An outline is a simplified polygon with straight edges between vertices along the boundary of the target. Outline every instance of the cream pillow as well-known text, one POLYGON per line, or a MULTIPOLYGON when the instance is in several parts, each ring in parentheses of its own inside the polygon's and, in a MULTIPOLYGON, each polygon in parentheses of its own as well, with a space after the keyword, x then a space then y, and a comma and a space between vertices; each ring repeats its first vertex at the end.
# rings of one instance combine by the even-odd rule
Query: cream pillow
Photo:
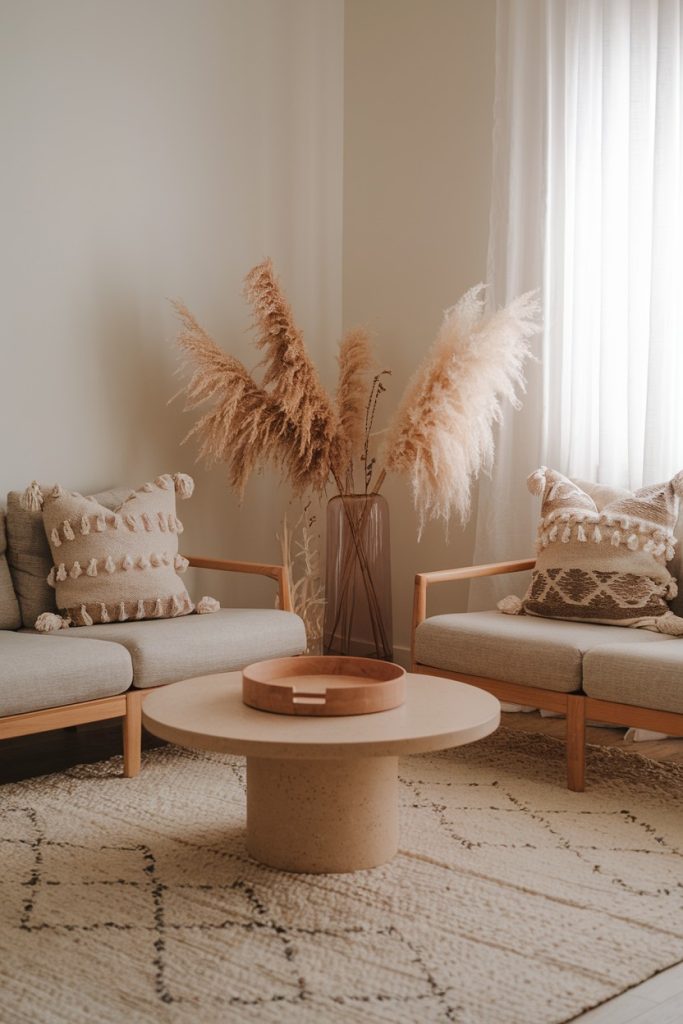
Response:
POLYGON ((541 514, 538 530, 537 559, 530 586, 524 599, 509 597, 499 603, 500 610, 510 614, 524 613, 555 618, 645 628, 673 635, 683 635, 683 618, 674 615, 666 603, 677 595, 677 583, 667 568, 675 553, 674 529, 677 522, 680 496, 683 491, 683 473, 664 483, 644 488, 633 493, 621 492, 603 504, 600 494, 593 487, 593 497, 580 485, 556 471, 542 467, 528 478, 529 491, 542 497, 541 514))
MULTIPOLYGON (((47 578, 48 584, 55 588, 57 606, 64 617, 44 612, 36 621, 35 628, 46 633, 63 627, 188 615, 195 609, 179 574, 190 564, 178 552, 178 536, 183 527, 176 515, 176 496, 189 499, 194 489, 193 479, 183 474, 166 474, 134 491, 112 512, 94 498, 67 491, 59 485, 44 491, 34 482, 24 494, 24 506, 32 511, 42 507, 43 523, 54 563, 47 578)), ((219 605, 212 598, 203 598, 197 611, 214 611, 219 605)))

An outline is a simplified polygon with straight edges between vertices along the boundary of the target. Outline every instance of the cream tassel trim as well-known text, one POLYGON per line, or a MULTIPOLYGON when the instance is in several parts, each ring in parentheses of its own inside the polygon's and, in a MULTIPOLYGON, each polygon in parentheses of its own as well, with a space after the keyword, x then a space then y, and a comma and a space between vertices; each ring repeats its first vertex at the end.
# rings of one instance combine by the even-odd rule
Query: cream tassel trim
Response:
POLYGON ((141 491, 149 493, 153 491, 154 487, 154 485, 150 482, 146 482, 140 489, 141 491))
POLYGON ((79 561, 75 561, 69 573, 69 577, 74 580, 82 575, 82 569, 79 561))
POLYGON ((631 534, 628 538, 627 542, 627 546, 629 550, 634 551, 638 550, 639 546, 639 539, 637 534, 631 534))
POLYGON ((176 494, 182 499, 187 499, 192 496, 194 489, 194 481, 189 475, 181 473, 175 473, 173 476, 176 494))
POLYGON ((663 616, 656 618, 656 631, 663 634, 674 636, 683 636, 683 619, 670 612, 666 612, 663 616))
POLYGON ((58 531, 56 527, 51 530, 50 539, 52 544, 54 548, 61 546, 61 539, 58 531))
POLYGON ((176 531, 179 535, 180 534, 184 531, 184 527, 181 521, 176 517, 175 518, 175 525, 176 531))
POLYGON ((214 598, 209 596, 203 596, 197 604, 196 609, 197 614, 208 614, 216 612, 220 609, 220 602, 214 598))
POLYGON ((121 565, 121 569, 125 571, 130 570, 133 566, 133 561, 130 555, 126 554, 122 560, 121 565))
POLYGON ((88 535, 90 532, 90 521, 88 516, 84 514, 81 518, 80 527, 81 535, 88 535))
POLYGON ((23 493, 20 500, 20 505, 25 511, 36 512, 43 510, 44 498, 41 488, 35 479, 23 493))
POLYGON ((152 531, 153 527, 150 517, 147 513, 143 513, 141 518, 145 529, 148 533, 152 531))
POLYGON ((158 618, 163 617, 163 610, 161 600, 160 598, 157 598, 153 610, 152 615, 158 618))
POLYGON ((171 533, 175 531, 175 517, 172 513, 168 513, 167 520, 168 529, 171 533))
POLYGON ((104 532, 106 528, 105 518, 104 514, 99 514, 96 518, 95 528, 97 532, 104 532))
POLYGON ((114 562, 111 556, 108 556, 105 561, 104 568, 107 573, 113 573, 117 570, 114 562))
POLYGON ((602 540, 602 535, 600 530, 598 526, 596 525, 593 531, 592 538, 593 542, 600 544, 602 540))
POLYGON ((166 516, 163 512, 159 512, 158 517, 160 529, 163 533, 167 531, 167 523, 166 516))
POLYGON ((542 496, 545 490, 547 482, 546 477, 547 469, 544 465, 531 474, 527 479, 527 486, 530 493, 538 496, 542 496))
POLYGON ((174 566, 175 570, 179 573, 184 573, 187 569, 189 565, 189 561, 185 558, 179 554, 176 554, 174 561, 174 566))
POLYGON ((86 570, 86 574, 90 577, 94 577, 98 575, 97 564, 97 560, 92 557, 89 562, 88 566, 86 570))
POLYGON ((156 478, 155 482, 158 487, 162 489, 167 490, 173 489, 174 485, 173 479, 170 474, 164 474, 156 478))
POLYGON ((56 580, 59 582, 64 582, 67 578, 67 573, 65 565, 62 562, 59 566, 56 576, 56 580))
POLYGON ((568 526, 566 526, 563 531, 561 537, 561 543, 568 543, 571 538, 571 528, 568 526))
POLYGON ((137 531, 137 519, 135 515, 131 514, 127 514, 125 518, 125 522, 131 531, 137 531))
POLYGON ((168 552, 163 552, 161 557, 162 561, 165 566, 171 566, 173 559, 172 555, 168 552))
POLYGON ((144 570, 150 567, 149 559, 143 555, 138 558, 136 563, 139 568, 144 570))
POLYGON ((123 622, 127 621, 128 617, 126 613, 125 607, 125 603, 123 601, 119 603, 118 614, 118 621, 123 622))
POLYGON ((93 625, 93 620, 88 613, 85 605, 81 605, 80 612, 81 617, 83 626, 89 626, 93 625))
POLYGON ((158 553, 154 552, 149 555, 151 565, 154 567, 159 567, 162 563, 162 558, 158 553))
POLYGON ((577 540, 583 543, 587 542, 587 536, 584 527, 580 524, 577 528, 577 540))
POLYGON ((50 570, 49 574, 48 574, 46 582, 51 588, 55 588, 56 584, 55 577, 55 567, 53 566, 50 570))
MULTIPOLYGON (((50 497, 53 499, 58 499, 64 496, 65 493, 63 488, 57 483, 53 488, 50 497)), ((80 497, 76 493, 71 496, 80 497)))
POLYGON ((137 620, 144 619, 145 615, 144 602, 143 600, 138 600, 137 604, 136 613, 135 617, 137 620))
POLYGON ((548 534, 548 538, 551 543, 556 541, 558 534, 558 528, 557 524, 553 525, 548 534))
POLYGON ((34 628, 41 633, 50 633, 69 628, 70 620, 54 613, 47 612, 39 615, 34 624, 34 628))
POLYGON ((178 597, 174 595, 171 600, 170 608, 171 614, 174 617, 178 615, 182 609, 181 603, 178 599, 178 597))
POLYGON ((75 537, 72 526, 68 520, 64 520, 62 530, 65 541, 73 541, 75 537))
POLYGON ((612 533, 610 541, 612 546, 618 547, 621 543, 621 535, 619 531, 615 529, 612 533))
POLYGON ((101 623, 108 623, 111 621, 105 604, 101 602, 100 607, 100 619, 101 623))
POLYGON ((510 615, 518 615, 523 614, 523 602, 518 596, 512 595, 508 595, 502 599, 497 603, 497 607, 502 613, 510 615))

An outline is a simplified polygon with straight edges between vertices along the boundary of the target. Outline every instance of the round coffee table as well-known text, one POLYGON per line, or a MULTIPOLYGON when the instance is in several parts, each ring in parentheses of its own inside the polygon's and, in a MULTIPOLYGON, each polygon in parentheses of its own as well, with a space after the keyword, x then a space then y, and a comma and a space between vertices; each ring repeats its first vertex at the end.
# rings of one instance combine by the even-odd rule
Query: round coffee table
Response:
POLYGON ((408 674, 406 704, 390 711, 349 717, 305 717, 274 714, 250 708, 242 703, 240 671, 191 679, 157 689, 144 698, 142 723, 156 736, 181 746, 245 756, 247 760, 247 847, 252 858, 285 871, 320 873, 347 872, 373 867, 390 860, 398 850, 398 755, 445 749, 475 741, 495 731, 500 721, 500 703, 493 696, 470 685, 427 675, 408 674))

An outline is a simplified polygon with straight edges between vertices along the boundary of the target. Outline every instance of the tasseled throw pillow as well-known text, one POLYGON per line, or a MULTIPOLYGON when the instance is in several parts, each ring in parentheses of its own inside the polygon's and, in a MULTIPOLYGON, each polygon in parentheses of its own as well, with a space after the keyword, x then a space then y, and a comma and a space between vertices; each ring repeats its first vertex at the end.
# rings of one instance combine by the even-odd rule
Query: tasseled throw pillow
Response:
MULTIPOLYGON (((79 626, 151 618, 166 618, 190 614, 196 609, 179 575, 189 564, 178 552, 178 537, 183 527, 176 515, 176 496, 189 499, 194 489, 193 479, 183 474, 166 474, 132 492, 114 512, 99 504, 95 498, 67 491, 59 485, 43 490, 34 482, 24 494, 23 503, 30 511, 42 508, 43 522, 54 563, 46 581, 55 589, 57 606, 63 617, 48 613, 39 616, 34 628, 47 633, 71 625, 79 626)), ((214 611, 219 605, 212 598, 203 598, 196 611, 214 611)))
POLYGON ((560 619, 645 628, 673 635, 683 635, 683 618, 674 615, 666 603, 677 595, 677 583, 666 566, 673 559, 676 540, 673 532, 677 522, 680 496, 683 492, 683 472, 667 482, 644 488, 633 493, 623 492, 599 509, 594 498, 576 483, 556 471, 541 467, 527 479, 529 491, 542 497, 541 515, 538 529, 537 558, 530 586, 523 600, 510 596, 499 603, 500 610, 509 614, 523 613, 560 619))

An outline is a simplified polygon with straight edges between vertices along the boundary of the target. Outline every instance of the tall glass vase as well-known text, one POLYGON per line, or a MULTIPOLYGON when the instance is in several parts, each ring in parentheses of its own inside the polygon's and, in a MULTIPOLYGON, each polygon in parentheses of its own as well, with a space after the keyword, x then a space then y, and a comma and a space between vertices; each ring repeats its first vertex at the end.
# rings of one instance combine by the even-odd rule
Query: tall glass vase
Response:
POLYGON ((326 563, 324 649, 326 654, 369 656, 391 661, 393 657, 389 516, 389 507, 384 497, 378 494, 335 495, 329 502, 327 509, 327 552, 326 563))

